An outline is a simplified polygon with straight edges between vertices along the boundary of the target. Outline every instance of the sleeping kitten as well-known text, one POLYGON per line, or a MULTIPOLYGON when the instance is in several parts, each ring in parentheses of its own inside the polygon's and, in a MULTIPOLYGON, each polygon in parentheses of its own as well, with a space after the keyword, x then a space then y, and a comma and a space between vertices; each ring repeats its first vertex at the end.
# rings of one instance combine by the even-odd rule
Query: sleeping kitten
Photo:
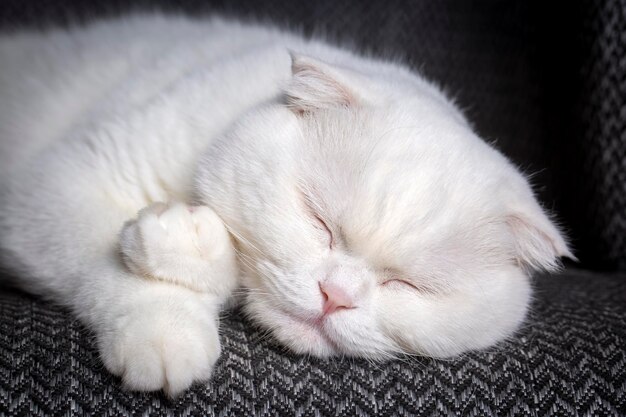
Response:
POLYGON ((0 40, 0 246, 4 263, 20 276, 20 286, 68 306, 96 335, 103 364, 130 388, 179 394, 195 381, 209 378, 220 351, 217 314, 239 286, 247 291, 242 303, 247 313, 293 351, 321 356, 346 355, 380 359, 404 353, 446 357, 491 345, 512 334, 524 318, 531 294, 528 276, 533 269, 555 270, 560 256, 572 257, 561 234, 539 206, 525 178, 502 155, 478 138, 457 108, 438 89, 400 63, 366 58, 345 50, 266 27, 216 19, 201 21, 153 16, 141 16, 92 24, 85 28, 5 35, 0 40))

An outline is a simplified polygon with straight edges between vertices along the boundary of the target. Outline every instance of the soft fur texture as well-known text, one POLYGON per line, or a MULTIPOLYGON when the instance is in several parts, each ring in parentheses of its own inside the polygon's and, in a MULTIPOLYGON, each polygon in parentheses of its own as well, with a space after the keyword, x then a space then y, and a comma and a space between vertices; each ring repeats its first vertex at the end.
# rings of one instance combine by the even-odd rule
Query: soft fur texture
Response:
POLYGON ((164 389, 173 396, 196 380, 208 379, 219 352, 217 313, 241 286, 245 311, 293 351, 318 355, 353 355, 379 359, 403 352, 444 357, 491 345, 511 334, 524 318, 530 299, 529 273, 536 268, 555 269, 559 256, 571 256, 561 235, 537 203, 525 178, 500 154, 475 135, 461 113, 438 89, 399 63, 364 58, 351 52, 273 29, 217 19, 198 21, 152 15, 97 23, 77 30, 11 34, 0 39, 0 104, 1 244, 3 262, 20 277, 21 286, 68 305, 96 333, 103 363, 132 389, 164 389))

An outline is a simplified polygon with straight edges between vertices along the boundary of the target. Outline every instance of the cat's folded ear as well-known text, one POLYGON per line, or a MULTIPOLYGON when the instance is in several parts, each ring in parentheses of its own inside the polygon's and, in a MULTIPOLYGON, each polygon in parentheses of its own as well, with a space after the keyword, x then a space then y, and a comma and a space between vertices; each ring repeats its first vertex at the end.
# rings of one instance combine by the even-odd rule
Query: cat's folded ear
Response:
POLYGON ((506 218, 506 222, 512 233, 518 263, 522 266, 529 269, 555 271, 561 266, 559 258, 564 257, 577 260, 570 250, 562 234, 545 213, 538 203, 533 198, 523 202, 517 202, 506 218))
POLYGON ((343 107, 352 107, 358 105, 359 97, 357 91, 351 87, 350 76, 347 70, 333 66, 316 59, 290 52, 291 60, 292 77, 284 91, 287 105, 295 112, 299 114, 316 110, 343 107))

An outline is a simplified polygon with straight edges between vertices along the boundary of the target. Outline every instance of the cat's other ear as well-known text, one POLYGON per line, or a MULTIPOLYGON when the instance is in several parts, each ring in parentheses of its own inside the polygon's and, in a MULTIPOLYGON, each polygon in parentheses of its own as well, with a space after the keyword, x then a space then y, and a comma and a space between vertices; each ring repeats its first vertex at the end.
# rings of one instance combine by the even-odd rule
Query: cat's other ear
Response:
POLYGON ((559 258, 564 257, 577 260, 570 250, 562 234, 545 213, 532 196, 529 200, 516 203, 506 218, 506 222, 513 235, 516 256, 518 264, 528 269, 554 271, 561 266, 559 258))
POLYGON ((357 95, 348 85, 347 74, 342 73, 343 70, 309 57, 290 52, 292 77, 285 89, 286 104, 296 113, 302 113, 322 109, 341 107, 351 107, 356 105, 358 101, 357 95))

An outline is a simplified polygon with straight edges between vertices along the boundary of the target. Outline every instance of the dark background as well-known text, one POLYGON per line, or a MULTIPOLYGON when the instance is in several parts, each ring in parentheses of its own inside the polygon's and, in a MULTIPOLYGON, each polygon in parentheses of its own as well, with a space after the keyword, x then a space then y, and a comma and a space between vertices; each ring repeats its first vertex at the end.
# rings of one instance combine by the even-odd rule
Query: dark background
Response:
POLYGON ((84 0, 4 0, 0 2, 0 30, 10 30, 85 23, 92 19, 135 11, 158 10, 181 12, 197 17, 214 12, 270 21, 308 33, 326 33, 378 55, 399 56, 442 86, 457 100, 484 139, 495 144, 529 176, 543 205, 554 213, 568 234, 583 267, 599 269, 626 269, 626 1, 537 2, 531 1, 427 1, 389 0, 384 2, 323 0, 319 1, 268 0, 200 1, 149 0, 96 2, 84 0))

